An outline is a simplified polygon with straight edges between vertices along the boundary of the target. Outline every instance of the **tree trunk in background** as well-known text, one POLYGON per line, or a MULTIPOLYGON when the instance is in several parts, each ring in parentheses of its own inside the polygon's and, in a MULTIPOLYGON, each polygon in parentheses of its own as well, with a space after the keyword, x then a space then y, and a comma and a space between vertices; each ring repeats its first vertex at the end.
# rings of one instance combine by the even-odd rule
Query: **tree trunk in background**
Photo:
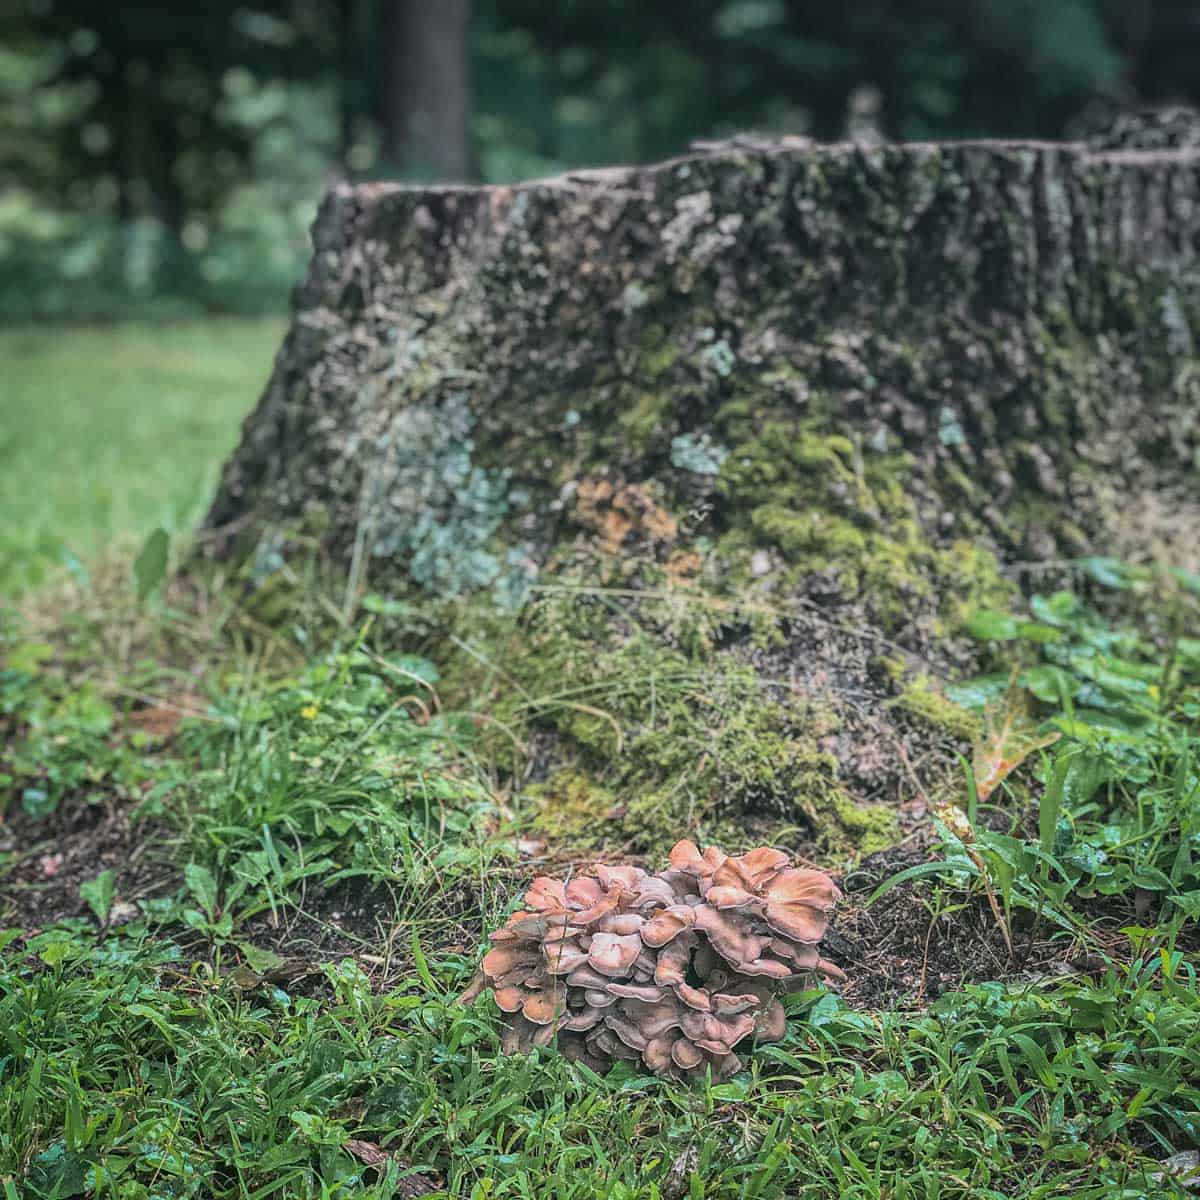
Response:
POLYGON ((355 77, 357 34, 356 23, 357 9, 356 0, 336 0, 337 30, 339 157, 343 177, 351 175, 350 154, 354 143, 355 91, 355 77))
POLYGON ((393 165, 405 175, 463 182, 473 174, 470 122, 473 102, 469 46, 470 0, 382 0, 381 41, 382 118, 386 153, 393 165))
POLYGON ((509 188, 339 187, 315 224, 315 255, 272 379, 227 468, 208 521, 213 552, 249 562, 258 580, 313 548, 350 571, 351 590, 405 599, 395 611, 451 621, 475 650, 451 678, 480 669, 489 714, 537 724, 530 761, 542 798, 643 845, 724 813, 772 813, 825 839, 838 830, 861 847, 892 836, 918 777, 929 794, 972 722, 938 693, 938 680, 972 668, 977 650, 960 633, 966 612, 1010 605, 1022 585, 1071 581, 1062 561, 1096 553, 1200 566, 1200 149, 1030 143, 822 146, 739 142, 659 166, 590 172, 509 188), (497 634, 501 611, 520 612, 515 632, 497 634))

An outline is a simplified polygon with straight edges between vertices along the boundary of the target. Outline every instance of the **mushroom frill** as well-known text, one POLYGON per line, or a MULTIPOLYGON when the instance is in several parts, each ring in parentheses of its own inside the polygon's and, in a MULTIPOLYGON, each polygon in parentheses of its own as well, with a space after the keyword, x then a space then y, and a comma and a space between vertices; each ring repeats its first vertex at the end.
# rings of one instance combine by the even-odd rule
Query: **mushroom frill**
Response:
POLYGON ((785 1015, 777 994, 804 986, 814 975, 841 978, 841 970, 821 957, 817 948, 841 894, 831 879, 819 871, 792 867, 785 853, 764 847, 734 857, 681 840, 670 853, 670 869, 653 875, 633 866, 598 867, 566 881, 546 876, 536 878, 524 897, 524 907, 494 934, 478 980, 462 999, 470 1001, 488 987, 506 1018, 504 1053, 526 1053, 534 1046, 557 1045, 564 1053, 602 1071, 620 1059, 640 1060, 657 1074, 729 1076, 742 1065, 733 1048, 749 1037, 772 1042, 785 1034, 785 1015))

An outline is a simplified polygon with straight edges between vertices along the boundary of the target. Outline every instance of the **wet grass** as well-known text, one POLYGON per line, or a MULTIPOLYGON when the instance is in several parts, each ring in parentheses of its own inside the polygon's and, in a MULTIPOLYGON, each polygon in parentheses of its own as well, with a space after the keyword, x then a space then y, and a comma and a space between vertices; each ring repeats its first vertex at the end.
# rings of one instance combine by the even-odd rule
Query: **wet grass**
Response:
MULTIPOLYGON (((475 1197, 1132 1197, 1173 1194, 1153 1177, 1163 1159, 1195 1146, 1200 1098, 1200 999, 1195 978, 1196 711, 1200 682, 1190 640, 1158 641, 1153 619, 1103 618, 1080 598, 1049 598, 1025 629, 994 616, 978 624, 1000 664, 1015 664, 1028 692, 1022 719, 1063 736, 1025 755, 980 803, 990 742, 983 741, 974 795, 964 775, 960 811, 977 822, 966 842, 942 821, 918 871, 884 898, 890 922, 872 921, 861 884, 852 890, 841 962, 865 984, 883 955, 900 964, 881 1003, 867 986, 793 996, 786 1040, 749 1054, 749 1068, 725 1083, 687 1085, 650 1078, 626 1063, 604 1079, 547 1051, 515 1061, 498 1055, 500 1024, 488 1001, 466 1010, 452 1001, 477 964, 480 941, 538 871, 566 866, 565 851, 530 837, 520 794, 487 764, 472 703, 441 704, 439 665, 371 624, 262 632, 221 597, 188 593, 176 582, 159 604, 138 610, 129 595, 77 594, 69 621, 10 621, 3 648, 4 822, 0 827, 0 1190, 5 1196, 383 1197, 424 1191, 475 1197), (891 934, 900 904, 913 918, 891 934), (944 986, 925 988, 936 963, 944 986)), ((1012 672, 997 671, 955 693, 967 705, 1003 691, 1012 672)))
POLYGON ((0 590, 37 583, 63 562, 89 564, 97 555, 144 536, 159 524, 171 531, 190 528, 209 496, 220 464, 235 442, 238 426, 263 388, 284 327, 278 319, 244 320, 223 319, 172 324, 133 324, 91 328, 19 328, 0 332, 0 509, 6 515, 0 535, 0 590))

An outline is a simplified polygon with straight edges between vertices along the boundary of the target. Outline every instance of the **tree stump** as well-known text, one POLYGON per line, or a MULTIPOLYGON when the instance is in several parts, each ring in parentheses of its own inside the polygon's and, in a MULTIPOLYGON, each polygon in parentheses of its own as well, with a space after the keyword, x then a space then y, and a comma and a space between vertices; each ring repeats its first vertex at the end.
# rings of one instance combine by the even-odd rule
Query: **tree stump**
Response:
POLYGON ((708 829, 733 844, 755 819, 794 824, 819 844, 883 845, 938 784, 974 720, 943 697, 939 680, 972 667, 978 647, 960 634, 971 609, 1010 605, 1022 584, 1090 554, 1200 566, 1200 149, 1194 142, 1145 148, 1000 142, 869 146, 735 140, 656 166, 582 172, 514 187, 337 187, 315 223, 313 261, 270 383, 226 469, 207 523, 213 552, 246 561, 258 578, 312 548, 350 575, 350 596, 390 597, 389 613, 420 611, 457 630, 448 684, 515 729, 510 767, 544 814, 569 832, 649 843, 708 829))

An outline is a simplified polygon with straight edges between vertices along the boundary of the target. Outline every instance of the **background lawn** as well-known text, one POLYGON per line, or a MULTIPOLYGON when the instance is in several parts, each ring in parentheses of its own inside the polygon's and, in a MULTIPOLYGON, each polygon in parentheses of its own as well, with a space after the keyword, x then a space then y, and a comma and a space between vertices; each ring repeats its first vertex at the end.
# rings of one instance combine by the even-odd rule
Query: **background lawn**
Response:
POLYGON ((206 504, 222 460, 235 443, 239 424, 260 394, 285 326, 281 318, 204 320, 177 324, 141 324, 99 328, 23 328, 0 332, 0 509, 6 517, 0 529, 0 592, 36 584, 50 568, 73 556, 85 562, 117 544, 136 541, 160 523, 170 531, 190 529, 206 504))

